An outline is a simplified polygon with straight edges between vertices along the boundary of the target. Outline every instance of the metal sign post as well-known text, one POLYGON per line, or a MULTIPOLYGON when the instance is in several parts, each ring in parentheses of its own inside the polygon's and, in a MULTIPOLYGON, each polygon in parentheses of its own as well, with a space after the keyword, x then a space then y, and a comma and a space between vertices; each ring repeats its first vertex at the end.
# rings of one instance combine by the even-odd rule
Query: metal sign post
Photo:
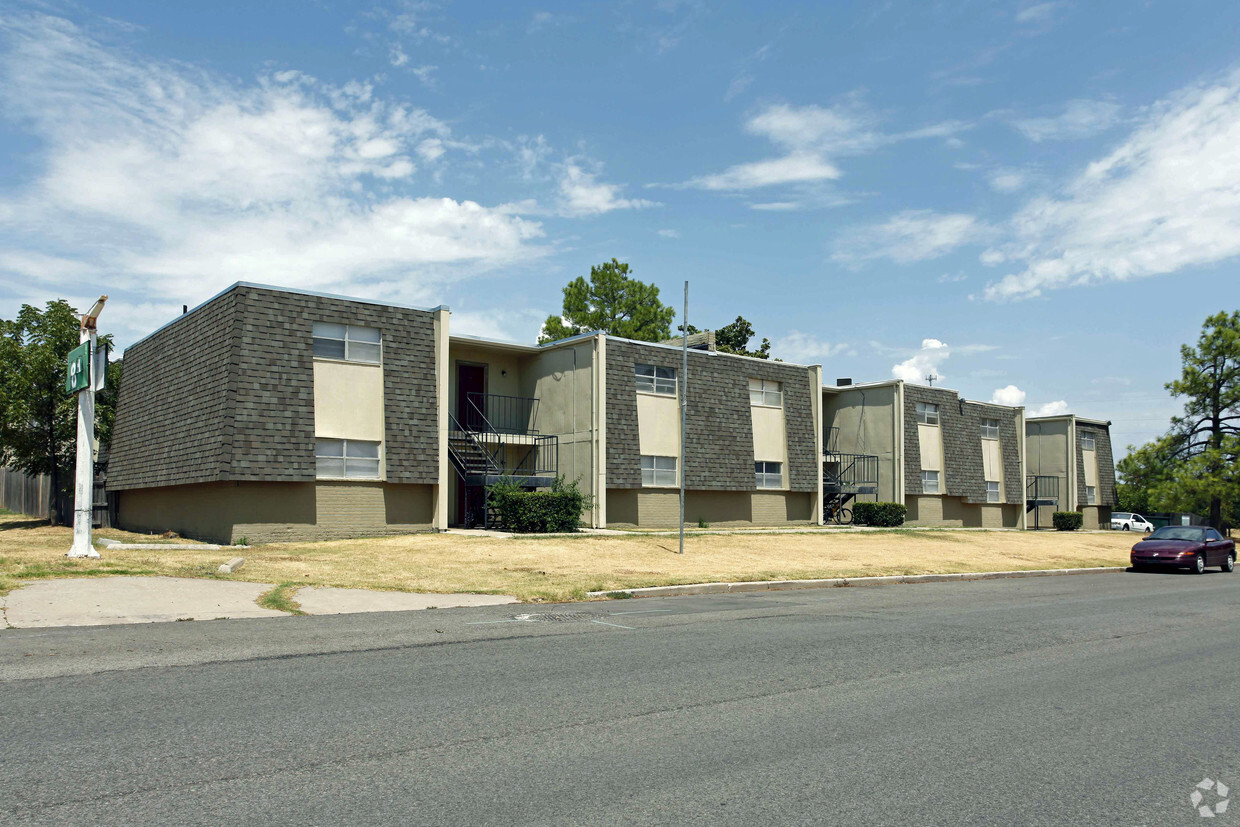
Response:
POLYGON ((681 397, 680 457, 679 526, 679 554, 684 554, 685 518, 685 483, 686 479, 685 464, 686 453, 685 448, 687 413, 687 344, 688 334, 687 307, 689 284, 686 279, 684 287, 684 305, 682 323, 682 370, 680 379, 681 397))
POLYGON ((73 537, 73 544, 66 556, 72 558, 99 558, 99 553, 93 548, 92 537, 95 441, 95 391, 103 387, 105 367, 102 372, 94 365, 97 348, 97 319, 108 296, 102 296, 81 318, 80 345, 69 354, 66 378, 66 393, 77 393, 78 404, 73 537))

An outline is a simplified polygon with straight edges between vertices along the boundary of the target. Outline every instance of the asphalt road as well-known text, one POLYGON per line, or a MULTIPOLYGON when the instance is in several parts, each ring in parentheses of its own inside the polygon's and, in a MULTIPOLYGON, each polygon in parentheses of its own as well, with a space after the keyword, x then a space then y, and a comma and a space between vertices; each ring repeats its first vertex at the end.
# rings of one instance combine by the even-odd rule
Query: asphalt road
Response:
POLYGON ((0 823, 9 824, 835 824, 1200 824, 1189 795, 1204 777, 1234 785, 1233 808, 1208 823, 1240 823, 1240 727, 1233 711, 1240 675, 1240 575, 1117 574, 580 604, 0 632, 0 823), (513 614, 563 612, 561 620, 513 620, 513 614))

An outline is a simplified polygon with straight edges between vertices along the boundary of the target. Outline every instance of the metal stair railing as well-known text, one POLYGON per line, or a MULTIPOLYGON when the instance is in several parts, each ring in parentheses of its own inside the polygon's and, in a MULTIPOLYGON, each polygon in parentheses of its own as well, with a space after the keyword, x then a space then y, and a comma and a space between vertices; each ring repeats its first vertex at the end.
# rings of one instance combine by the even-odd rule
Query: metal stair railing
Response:
MULTIPOLYGON (((466 422, 476 426, 474 431, 485 435, 487 443, 494 443, 493 461, 500 467, 500 474, 506 476, 525 476, 558 475, 558 436, 538 434, 536 430, 526 428, 524 433, 503 432, 494 427, 478 403, 477 399, 488 395, 467 393, 467 405, 466 422), (514 462, 510 462, 510 448, 517 452, 523 446, 529 446, 514 462)), ((503 397, 507 399, 519 399, 515 397, 503 397)))

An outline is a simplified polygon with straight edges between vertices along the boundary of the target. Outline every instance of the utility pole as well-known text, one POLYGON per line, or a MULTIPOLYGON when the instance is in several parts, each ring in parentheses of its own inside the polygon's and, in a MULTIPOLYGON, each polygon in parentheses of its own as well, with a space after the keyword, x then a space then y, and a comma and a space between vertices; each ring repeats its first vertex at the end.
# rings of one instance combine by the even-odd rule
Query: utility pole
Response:
POLYGON ((689 333, 687 310, 689 283, 686 279, 684 286, 684 298, 682 324, 682 369, 680 378, 681 402, 680 452, 679 463, 680 467, 679 516, 679 554, 684 554, 685 518, 685 488, 686 484, 685 465, 686 450, 685 452, 687 413, 687 341, 689 333))
POLYGON ((97 330, 97 318, 101 313, 108 296, 103 296, 81 317, 80 346, 69 354, 65 389, 67 393, 76 393, 78 403, 73 538, 73 544, 66 556, 72 558, 99 558, 99 553, 94 549, 92 539, 95 439, 95 391, 103 388, 106 374, 106 350, 103 365, 98 365, 97 330))

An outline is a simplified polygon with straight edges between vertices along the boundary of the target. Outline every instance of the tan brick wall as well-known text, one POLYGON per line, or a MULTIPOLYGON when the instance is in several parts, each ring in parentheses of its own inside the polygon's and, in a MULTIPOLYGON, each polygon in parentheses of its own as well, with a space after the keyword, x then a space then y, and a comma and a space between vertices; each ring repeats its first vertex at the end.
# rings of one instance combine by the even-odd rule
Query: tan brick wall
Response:
MULTIPOLYGON (((812 495, 804 492, 750 492, 688 491, 686 495, 686 525, 696 527, 700 519, 706 521, 709 526, 718 528, 812 523, 812 495)), ((625 528, 673 528, 678 526, 679 512, 679 496, 677 491, 608 489, 608 526, 625 528)))
POLYGON ((119 494, 118 524, 127 530, 160 533, 171 530, 182 536, 210 542, 232 543, 243 537, 251 543, 330 539, 401 534, 430 530, 433 510, 433 486, 379 483, 262 483, 244 482, 173 486, 125 491, 119 494))
POLYGON ((906 522, 911 525, 945 527, 1018 528, 1022 506, 1003 504, 973 504, 964 502, 961 498, 948 496, 914 495, 905 499, 908 510, 906 522))

